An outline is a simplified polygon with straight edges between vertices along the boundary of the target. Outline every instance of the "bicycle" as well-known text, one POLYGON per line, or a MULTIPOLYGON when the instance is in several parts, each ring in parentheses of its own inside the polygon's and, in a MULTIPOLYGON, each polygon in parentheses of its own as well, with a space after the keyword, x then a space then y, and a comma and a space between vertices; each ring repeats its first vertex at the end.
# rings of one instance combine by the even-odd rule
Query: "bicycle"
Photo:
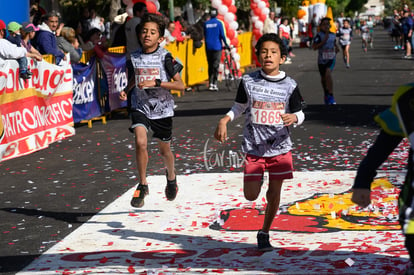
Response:
POLYGON ((236 61, 234 59, 231 54, 231 50, 229 49, 225 49, 224 60, 224 74, 225 84, 228 90, 233 90, 233 89, 237 90, 239 82, 239 70, 238 70, 236 61))

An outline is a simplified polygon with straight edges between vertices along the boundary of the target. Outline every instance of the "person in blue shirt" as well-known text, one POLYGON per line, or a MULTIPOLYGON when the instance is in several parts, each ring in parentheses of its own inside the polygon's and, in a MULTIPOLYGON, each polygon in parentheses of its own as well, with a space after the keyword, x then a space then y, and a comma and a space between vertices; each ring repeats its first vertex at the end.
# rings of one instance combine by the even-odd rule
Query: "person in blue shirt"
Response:
POLYGON ((56 35, 59 33, 63 25, 59 25, 59 17, 58 13, 54 11, 50 11, 49 13, 44 16, 44 21, 39 27, 40 30, 36 33, 35 41, 35 45, 38 49, 40 53, 44 55, 48 54, 52 54, 55 58, 58 65, 62 60, 66 60, 66 57, 63 51, 58 48, 57 39, 56 35))
POLYGON ((406 10, 404 12, 404 16, 402 22, 402 28, 403 34, 404 44, 406 51, 406 53, 404 57, 406 59, 411 59, 412 57, 412 49, 411 40, 413 27, 414 23, 413 24, 413 19, 411 16, 410 11, 406 10))
POLYGON ((222 43, 224 43, 225 47, 229 49, 226 39, 223 23, 217 19, 217 9, 212 9, 210 13, 211 18, 204 23, 204 30, 206 53, 208 65, 209 85, 209 91, 218 91, 217 81, 218 79, 219 68, 222 52, 223 47, 222 43))

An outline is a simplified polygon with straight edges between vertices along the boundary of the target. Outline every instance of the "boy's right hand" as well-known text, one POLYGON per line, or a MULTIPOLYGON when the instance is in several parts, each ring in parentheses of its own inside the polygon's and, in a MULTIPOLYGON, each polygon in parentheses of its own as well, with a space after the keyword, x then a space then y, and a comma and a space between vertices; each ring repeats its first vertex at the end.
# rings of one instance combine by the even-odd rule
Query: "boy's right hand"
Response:
POLYGON ((220 123, 219 123, 216 128, 214 135, 215 138, 220 142, 224 142, 227 138, 227 128, 226 124, 220 123))

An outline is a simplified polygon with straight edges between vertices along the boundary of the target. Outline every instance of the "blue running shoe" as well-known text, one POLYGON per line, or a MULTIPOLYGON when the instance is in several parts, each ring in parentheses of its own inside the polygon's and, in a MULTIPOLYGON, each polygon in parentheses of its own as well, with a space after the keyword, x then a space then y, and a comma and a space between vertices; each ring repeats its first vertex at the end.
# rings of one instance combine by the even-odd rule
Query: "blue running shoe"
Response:
POLYGON ((336 103, 336 102, 333 95, 326 95, 325 98, 325 104, 328 105, 335 105, 336 103))

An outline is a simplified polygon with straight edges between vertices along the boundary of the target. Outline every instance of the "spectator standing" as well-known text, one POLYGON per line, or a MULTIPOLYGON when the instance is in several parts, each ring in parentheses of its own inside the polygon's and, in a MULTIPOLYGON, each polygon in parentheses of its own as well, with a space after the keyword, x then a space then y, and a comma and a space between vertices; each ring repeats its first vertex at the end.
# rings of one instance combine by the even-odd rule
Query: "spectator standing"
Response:
POLYGON ((44 16, 44 22, 39 26, 39 30, 36 34, 35 41, 36 41, 35 45, 41 54, 50 54, 54 56, 56 64, 59 64, 62 60, 66 60, 66 57, 63 51, 58 48, 57 44, 57 40, 56 33, 61 30, 58 30, 59 24, 59 14, 55 11, 51 11, 44 16))
POLYGON ((400 50, 402 47, 402 43, 401 39, 402 33, 402 26, 400 21, 400 17, 398 13, 394 15, 391 24, 391 36, 392 38, 395 42, 394 50, 400 50))
POLYGON ((146 4, 142 2, 138 2, 133 5, 133 17, 128 20, 125 25, 126 48, 126 56, 127 62, 126 62, 128 73, 128 78, 133 77, 133 67, 131 61, 131 53, 136 50, 140 48, 139 41, 137 35, 136 28, 140 23, 142 18, 147 11, 146 4))
POLYGON ((119 14, 115 17, 111 26, 111 31, 110 40, 109 44, 113 47, 121 46, 125 46, 126 44, 125 26, 128 15, 124 10, 125 9, 119 9, 119 14))
POLYGON ((103 34, 105 31, 105 25, 104 18, 100 16, 98 16, 95 9, 91 9, 90 12, 90 17, 88 20, 88 28, 89 30, 95 28, 99 29, 103 34))
POLYGON ((265 19, 263 27, 263 34, 270 33, 277 33, 276 26, 274 20, 274 12, 273 15, 273 19, 269 16, 265 19))
POLYGON ((343 28, 343 21, 346 19, 343 12, 341 12, 340 15, 336 20, 337 25, 337 29, 341 28, 342 26, 343 28))
POLYGON ((210 13, 211 18, 204 23, 204 30, 206 50, 207 61, 208 65, 209 85, 209 91, 218 91, 217 80, 218 82, 219 67, 222 53, 223 43, 228 50, 230 48, 227 43, 227 39, 225 35, 223 23, 216 18, 217 14, 217 9, 212 9, 210 13))
POLYGON ((406 51, 404 57, 406 59, 411 59, 412 57, 412 49, 411 40, 413 29, 413 19, 411 15, 409 10, 405 10, 404 12, 404 16, 402 20, 402 27, 405 50, 406 51))
POLYGON ((330 31, 330 18, 326 17, 321 19, 320 27, 320 31, 314 39, 313 46, 312 46, 314 50, 318 50, 318 67, 321 78, 321 82, 324 93, 324 101, 326 105, 333 105, 337 103, 334 98, 333 89, 333 85, 332 72, 335 65, 336 55, 339 49, 336 43, 336 34, 331 32, 330 31))
POLYGON ((30 0, 30 22, 34 24, 36 26, 42 23, 41 21, 44 14, 46 14, 46 11, 40 6, 39 1, 40 0, 30 0))
POLYGON ((314 13, 310 23, 309 25, 310 27, 310 31, 309 35, 310 37, 310 45, 308 46, 312 47, 314 38, 316 37, 318 31, 318 27, 319 23, 318 20, 317 15, 318 14, 314 13))
POLYGON ((173 30, 172 34, 175 38, 175 40, 179 42, 183 42, 186 39, 184 31, 184 19, 181 17, 183 16, 177 16, 174 21, 175 25, 174 32, 173 30))
POLYGON ((294 57, 295 56, 292 52, 292 48, 291 46, 292 40, 291 31, 291 27, 290 27, 288 18, 283 18, 282 23, 279 27, 279 32, 278 30, 279 36, 284 44, 285 47, 288 51, 288 55, 285 64, 289 64, 292 62, 291 61, 290 57, 294 57))
POLYGON ((174 32, 176 26, 174 22, 170 21, 165 31, 164 37, 165 37, 166 44, 170 43, 175 41, 175 37, 171 34, 174 32))
MULTIPOLYGON (((88 7, 84 7, 82 8, 81 17, 79 21, 80 26, 78 26, 79 30, 81 31, 80 35, 81 35, 83 40, 84 40, 86 35, 89 30, 90 11, 88 7)), ((79 42, 81 42, 80 40, 79 42)))
POLYGON ((19 74, 21 78, 26 79, 30 79, 31 75, 27 68, 27 57, 36 58, 37 60, 41 60, 41 57, 38 56, 29 52, 27 52, 26 48, 18 46, 5 39, 6 31, 6 26, 3 20, 0 20, 0 58, 5 59, 12 59, 16 60, 19 64, 20 73, 19 74))
POLYGON ((70 27, 63 27, 61 32, 61 36, 57 37, 57 41, 59 49, 66 53, 69 53, 71 63, 75 64, 79 62, 82 56, 82 50, 79 46, 79 43, 76 37, 76 33, 74 29, 70 27))

